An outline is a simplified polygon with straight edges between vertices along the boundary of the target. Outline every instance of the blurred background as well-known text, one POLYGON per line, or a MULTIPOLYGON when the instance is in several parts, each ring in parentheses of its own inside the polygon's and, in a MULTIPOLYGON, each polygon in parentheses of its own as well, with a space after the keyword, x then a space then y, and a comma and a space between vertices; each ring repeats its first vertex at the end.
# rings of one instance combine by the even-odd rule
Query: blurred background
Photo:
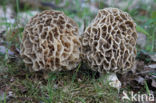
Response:
MULTIPOLYGON (((86 26, 90 23, 97 13, 99 9, 101 9, 109 7, 114 7, 119 8, 129 13, 137 24, 138 38, 137 42, 138 50, 142 49, 148 51, 148 52, 152 52, 156 51, 156 41, 155 43, 156 35, 156 0, 0 0, 0 36, 8 40, 8 42, 12 42, 13 44, 18 42, 18 36, 20 36, 19 33, 23 31, 23 28, 30 18, 41 11, 49 9, 53 9, 58 10, 65 12, 65 14, 74 19, 78 24, 80 28, 80 33, 81 35, 86 26)), ((1 42, 3 41, 2 39, 1 42)))

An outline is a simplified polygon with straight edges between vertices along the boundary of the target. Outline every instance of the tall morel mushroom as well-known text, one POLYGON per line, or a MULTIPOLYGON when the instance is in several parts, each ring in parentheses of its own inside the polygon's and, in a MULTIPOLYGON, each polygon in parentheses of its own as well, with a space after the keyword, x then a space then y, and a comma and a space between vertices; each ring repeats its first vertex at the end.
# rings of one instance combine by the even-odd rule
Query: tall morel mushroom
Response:
POLYGON ((97 15, 90 25, 87 27, 82 36, 82 57, 87 63, 92 70, 99 71, 100 73, 109 72, 118 72, 123 73, 132 68, 135 62, 136 52, 136 46, 135 48, 137 36, 136 29, 136 25, 132 19, 128 14, 128 13, 122 11, 116 8, 106 8, 99 11, 97 15))
POLYGON ((105 72, 103 71, 109 72, 113 71, 114 72, 123 71, 123 72, 129 69, 131 69, 134 63, 136 54, 136 46, 135 48, 137 36, 136 30, 136 26, 134 22, 130 16, 127 13, 120 10, 116 8, 107 8, 105 9, 99 10, 98 14, 97 15, 91 24, 88 26, 83 34, 82 39, 82 43, 83 57, 87 62, 90 67, 94 70, 101 72, 105 72))
POLYGON ((79 36, 78 31, 78 27, 76 23, 62 12, 60 11, 51 10, 47 10, 40 13, 33 17, 25 27, 24 29, 23 36, 23 40, 21 44, 21 46, 20 53, 22 58, 26 65, 34 71, 45 70, 57 71, 64 70, 70 70, 76 67, 80 61, 80 49, 81 45, 79 36))

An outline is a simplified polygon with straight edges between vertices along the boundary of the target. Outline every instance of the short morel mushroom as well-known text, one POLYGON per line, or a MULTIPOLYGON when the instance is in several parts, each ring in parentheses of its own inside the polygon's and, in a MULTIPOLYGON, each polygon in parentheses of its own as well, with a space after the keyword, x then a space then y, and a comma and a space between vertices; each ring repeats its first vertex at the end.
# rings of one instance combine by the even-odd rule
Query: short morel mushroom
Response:
POLYGON ((128 13, 122 11, 116 8, 106 8, 99 11, 97 15, 90 25, 87 27, 82 36, 82 57, 87 63, 92 70, 99 71, 100 73, 109 72, 118 72, 123 73, 131 69, 133 66, 135 62, 136 52, 136 40, 137 38, 136 25, 132 19, 128 14, 128 13))
POLYGON ((81 46, 80 39, 78 31, 78 27, 76 23, 62 12, 60 11, 51 10, 47 10, 40 13, 33 17, 25 27, 24 29, 23 36, 23 40, 21 44, 20 51, 21 57, 22 57, 25 64, 34 71, 45 70, 58 71, 65 70, 69 70, 73 69, 77 66, 80 61, 80 48, 81 46))

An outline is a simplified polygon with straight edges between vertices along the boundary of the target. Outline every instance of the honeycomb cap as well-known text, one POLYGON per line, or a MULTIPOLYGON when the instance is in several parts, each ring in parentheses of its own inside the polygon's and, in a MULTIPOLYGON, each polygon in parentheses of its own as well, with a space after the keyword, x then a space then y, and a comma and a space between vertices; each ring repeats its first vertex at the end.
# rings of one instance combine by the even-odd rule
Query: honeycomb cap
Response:
POLYGON ((88 27, 87 27, 82 36, 82 59, 87 62, 88 66, 92 69, 96 71, 103 72, 124 72, 131 69, 133 66, 135 62, 136 52, 136 40, 137 38, 136 25, 132 19, 128 14, 128 13, 122 11, 116 8, 104 8, 106 9, 99 10, 97 15, 95 18, 88 27))
POLYGON ((25 64, 34 71, 45 70, 58 71, 65 70, 69 70, 73 69, 77 66, 80 61, 80 50, 81 44, 79 35, 78 31, 78 27, 76 23, 62 12, 60 11, 50 10, 46 10, 34 16, 25 27, 24 29, 23 36, 23 40, 21 44, 20 51, 21 57, 22 57, 25 64))

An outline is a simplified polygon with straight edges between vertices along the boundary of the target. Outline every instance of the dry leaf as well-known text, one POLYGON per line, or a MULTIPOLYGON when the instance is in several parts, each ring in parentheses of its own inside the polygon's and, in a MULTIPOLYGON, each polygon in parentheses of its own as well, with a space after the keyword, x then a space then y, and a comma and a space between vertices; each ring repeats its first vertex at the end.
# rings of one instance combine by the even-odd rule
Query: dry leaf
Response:
POLYGON ((152 79, 152 85, 155 89, 156 87, 156 80, 152 79))

